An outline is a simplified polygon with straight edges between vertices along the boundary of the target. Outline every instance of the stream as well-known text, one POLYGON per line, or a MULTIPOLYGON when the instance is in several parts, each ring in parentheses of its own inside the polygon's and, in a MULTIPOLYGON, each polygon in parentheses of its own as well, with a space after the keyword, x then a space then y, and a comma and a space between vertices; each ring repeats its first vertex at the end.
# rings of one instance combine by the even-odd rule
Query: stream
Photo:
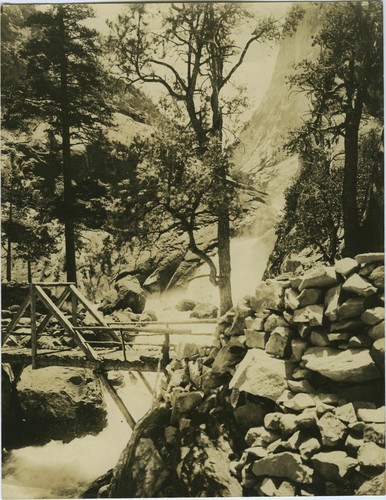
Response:
MULTIPOLYGON (((30 446, 10 451, 3 464, 2 499, 13 499, 78 498, 95 479, 114 467, 131 434, 131 430, 109 395, 105 391, 105 398, 107 414, 107 427, 96 436, 90 435, 75 439, 68 443, 60 441, 52 441, 42 446, 30 446)), ((275 237, 272 229, 258 238, 238 238, 231 241, 233 299, 235 303, 245 295, 253 293, 265 269, 268 257, 273 247, 275 237)), ((147 309, 156 311, 159 321, 188 319, 190 312, 178 312, 175 308, 176 302, 182 298, 189 298, 200 301, 218 304, 218 290, 210 284, 208 278, 202 278, 191 281, 184 292, 175 293, 171 292, 160 296, 150 296, 147 302, 147 309)), ((136 374, 122 373, 125 383, 117 390, 136 420, 142 417, 151 406, 152 397, 136 374)), ((212 332, 216 325, 194 325, 195 331, 205 331, 208 335, 193 338, 195 343, 210 345, 212 332)), ((156 374, 146 372, 145 376, 152 387, 156 384, 156 374)), ((178 339, 171 336, 171 342, 192 341, 191 337, 178 335, 178 339)), ((207 274, 204 267, 197 270, 197 274, 207 274)))

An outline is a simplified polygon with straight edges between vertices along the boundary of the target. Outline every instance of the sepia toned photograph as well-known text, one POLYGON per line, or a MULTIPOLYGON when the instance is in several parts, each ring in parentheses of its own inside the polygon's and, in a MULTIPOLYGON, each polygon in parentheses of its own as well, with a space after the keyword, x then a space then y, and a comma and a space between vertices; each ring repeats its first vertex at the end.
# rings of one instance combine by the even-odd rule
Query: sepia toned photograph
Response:
POLYGON ((386 496, 385 449, 384 214, 384 84, 383 5, 380 0, 316 1, 54 3, 3 3, 1 9, 1 177, 2 499, 295 497, 386 496))

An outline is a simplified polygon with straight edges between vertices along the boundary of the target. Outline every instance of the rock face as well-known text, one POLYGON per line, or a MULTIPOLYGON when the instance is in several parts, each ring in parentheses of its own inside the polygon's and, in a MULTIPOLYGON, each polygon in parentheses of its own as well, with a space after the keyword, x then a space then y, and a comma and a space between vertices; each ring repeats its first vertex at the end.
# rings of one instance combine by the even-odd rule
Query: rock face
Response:
POLYGON ((106 426, 106 412, 100 385, 91 371, 86 369, 53 367, 49 367, 33 370, 28 366, 23 372, 17 386, 18 399, 20 403, 23 417, 26 421, 27 425, 33 432, 37 436, 48 439, 61 439, 65 441, 91 433, 98 433, 106 426))
POLYGON ((212 304, 202 303, 198 303, 200 304, 196 304, 192 311, 190 315, 191 318, 203 319, 208 318, 216 318, 218 315, 218 307, 212 304))

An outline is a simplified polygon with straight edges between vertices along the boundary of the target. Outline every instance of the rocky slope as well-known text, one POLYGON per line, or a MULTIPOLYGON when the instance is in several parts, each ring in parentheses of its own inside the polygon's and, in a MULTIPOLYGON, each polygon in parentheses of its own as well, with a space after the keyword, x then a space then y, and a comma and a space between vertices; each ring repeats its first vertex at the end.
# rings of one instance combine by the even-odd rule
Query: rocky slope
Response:
POLYGON ((303 275, 289 275, 259 283, 253 296, 248 296, 220 319, 213 349, 209 356, 192 355, 191 343, 185 351, 182 345, 167 370, 169 375, 165 381, 157 406, 139 423, 116 468, 85 495, 101 498, 207 496, 245 496, 380 495, 385 493, 384 320, 384 254, 362 254, 353 259, 342 259, 332 267, 318 266, 303 275))

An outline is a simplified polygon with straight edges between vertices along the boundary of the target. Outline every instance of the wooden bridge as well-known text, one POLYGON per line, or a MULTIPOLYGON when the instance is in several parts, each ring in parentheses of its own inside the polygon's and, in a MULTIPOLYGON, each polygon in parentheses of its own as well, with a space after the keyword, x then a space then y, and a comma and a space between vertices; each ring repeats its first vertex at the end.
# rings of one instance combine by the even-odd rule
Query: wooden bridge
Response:
POLYGON ((170 352, 174 346, 171 342, 171 335, 202 335, 209 336, 211 332, 197 333, 190 329, 170 328, 170 325, 203 324, 216 323, 217 320, 199 320, 164 322, 152 321, 108 323, 91 302, 86 299, 73 283, 67 282, 45 283, 46 282, 30 283, 28 294, 3 333, 2 338, 2 361, 18 367, 20 374, 26 365, 32 364, 33 369, 46 366, 66 366, 91 368, 107 390, 131 427, 135 426, 135 421, 107 376, 107 370, 124 370, 137 372, 148 390, 154 395, 154 390, 149 384, 142 372, 156 372, 164 369, 170 359, 170 352), (50 349, 38 349, 39 337, 53 336, 48 327, 51 320, 56 320, 62 330, 69 338, 70 347, 60 346, 50 349), (80 309, 88 313, 96 324, 80 326, 80 309), (29 307, 30 311, 30 329, 16 329, 29 307), (38 323, 36 307, 38 301, 45 306, 46 314, 38 323), (61 310, 64 304, 71 300, 71 315, 61 310), (30 337, 22 348, 16 340, 21 337, 30 337), (96 334, 104 336, 103 340, 95 338, 96 334), (50 290, 58 291, 59 296, 54 295, 50 290))

